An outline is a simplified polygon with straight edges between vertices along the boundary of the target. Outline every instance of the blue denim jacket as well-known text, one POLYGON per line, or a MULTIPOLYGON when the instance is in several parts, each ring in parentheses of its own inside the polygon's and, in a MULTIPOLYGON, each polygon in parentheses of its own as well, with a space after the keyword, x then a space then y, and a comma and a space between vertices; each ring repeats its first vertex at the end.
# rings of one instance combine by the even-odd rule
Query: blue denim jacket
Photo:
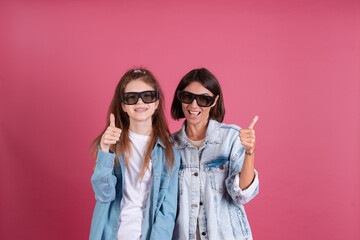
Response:
POLYGON ((173 239, 178 239, 183 240, 196 238, 196 232, 197 220, 199 224, 199 230, 201 239, 217 240, 222 239, 230 240, 235 239, 252 239, 252 235, 243 205, 251 200, 258 192, 259 181, 257 172, 255 171, 255 179, 247 189, 241 190, 239 186, 239 174, 241 171, 244 159, 244 148, 241 144, 239 137, 240 126, 223 124, 210 119, 205 139, 199 149, 192 145, 186 135, 185 130, 186 121, 184 123, 181 130, 173 134, 175 141, 175 147, 179 150, 181 157, 181 164, 179 172, 179 210, 175 226, 174 235, 173 239))
MULTIPOLYGON (((180 161, 178 152, 174 148, 175 162, 173 171, 167 171, 167 167, 165 163, 165 150, 160 140, 153 149, 151 157, 153 169, 152 176, 152 182, 147 201, 146 208, 146 212, 142 228, 142 240, 154 239, 159 240, 170 240, 173 232, 177 208, 178 173, 180 161)), ((91 180, 95 195, 96 203, 93 215, 89 240, 115 240, 117 235, 120 212, 120 204, 123 194, 124 174, 127 169, 122 157, 119 157, 119 164, 114 165, 115 153, 105 153, 99 148, 97 157, 95 170, 92 176, 91 180)))

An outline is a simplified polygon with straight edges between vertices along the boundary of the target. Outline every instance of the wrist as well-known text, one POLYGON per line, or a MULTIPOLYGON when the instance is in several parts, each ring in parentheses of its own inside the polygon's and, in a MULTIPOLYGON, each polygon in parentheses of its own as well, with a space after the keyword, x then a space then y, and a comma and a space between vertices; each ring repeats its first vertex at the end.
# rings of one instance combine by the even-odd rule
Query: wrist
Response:
POLYGON ((100 143, 100 148, 103 152, 108 153, 109 153, 109 147, 105 147, 101 144, 100 143))
POLYGON ((256 148, 252 149, 245 149, 245 154, 249 156, 250 156, 254 155, 255 149, 256 148))

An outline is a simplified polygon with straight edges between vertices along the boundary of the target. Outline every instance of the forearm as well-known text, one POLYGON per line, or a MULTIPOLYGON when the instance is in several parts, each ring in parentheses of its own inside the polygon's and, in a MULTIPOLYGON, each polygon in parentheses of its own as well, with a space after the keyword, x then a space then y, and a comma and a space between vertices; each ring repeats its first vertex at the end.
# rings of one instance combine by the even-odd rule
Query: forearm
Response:
POLYGON ((239 185, 242 190, 246 189, 250 186, 253 181, 255 176, 254 167, 254 158, 255 152, 253 151, 248 151, 247 149, 246 153, 250 153, 252 155, 245 154, 245 156, 243 166, 241 172, 238 174, 240 174, 239 181, 239 185))
POLYGON ((255 142, 255 133, 254 126, 258 119, 258 116, 255 116, 248 127, 249 128, 243 129, 241 129, 239 135, 241 143, 244 146, 245 150, 245 156, 239 179, 239 185, 242 190, 246 189, 250 186, 253 181, 255 176, 254 167, 255 142))
POLYGON ((91 182, 95 193, 95 199, 103 203, 113 201, 115 198, 115 188, 117 181, 116 177, 113 173, 113 170, 115 154, 105 153, 99 148, 97 157, 95 170, 91 178, 91 182))

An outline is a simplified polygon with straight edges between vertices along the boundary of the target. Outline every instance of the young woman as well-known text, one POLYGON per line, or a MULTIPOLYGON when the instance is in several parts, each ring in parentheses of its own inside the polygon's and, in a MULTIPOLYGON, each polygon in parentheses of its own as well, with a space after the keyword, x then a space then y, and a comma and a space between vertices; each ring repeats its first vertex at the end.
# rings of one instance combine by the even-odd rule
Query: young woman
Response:
POLYGON ((132 69, 125 73, 117 85, 113 99, 109 108, 107 123, 105 130, 94 141, 92 146, 93 152, 97 157, 95 170, 91 179, 97 202, 94 210, 90 233, 90 240, 105 239, 124 239, 128 240, 151 239, 171 239, 177 208, 177 190, 178 184, 179 154, 173 149, 169 139, 169 131, 163 110, 163 95, 158 83, 150 71, 143 69, 132 69))
POLYGON ((250 228, 243 205, 251 200, 258 192, 258 176, 254 168, 255 134, 253 128, 258 118, 254 118, 247 129, 242 129, 235 125, 222 124, 225 112, 222 93, 220 85, 216 78, 206 68, 192 70, 182 78, 176 90, 171 110, 171 114, 174 119, 186 118, 180 131, 174 133, 175 146, 179 150, 181 157, 181 166, 179 172, 179 210, 174 232, 174 239, 184 240, 191 239, 202 239, 215 240, 224 239, 228 240, 239 239, 252 239, 250 228))

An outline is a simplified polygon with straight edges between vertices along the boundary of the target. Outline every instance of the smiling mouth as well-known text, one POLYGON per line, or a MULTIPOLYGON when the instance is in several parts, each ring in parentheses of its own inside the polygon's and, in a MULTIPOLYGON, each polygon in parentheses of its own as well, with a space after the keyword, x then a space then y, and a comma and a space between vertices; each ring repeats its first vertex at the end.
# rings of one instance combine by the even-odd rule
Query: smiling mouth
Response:
POLYGON ((137 108, 133 110, 136 112, 142 112, 147 111, 147 108, 137 108))
POLYGON ((202 112, 198 111, 192 111, 188 110, 189 114, 192 116, 197 116, 202 112))

